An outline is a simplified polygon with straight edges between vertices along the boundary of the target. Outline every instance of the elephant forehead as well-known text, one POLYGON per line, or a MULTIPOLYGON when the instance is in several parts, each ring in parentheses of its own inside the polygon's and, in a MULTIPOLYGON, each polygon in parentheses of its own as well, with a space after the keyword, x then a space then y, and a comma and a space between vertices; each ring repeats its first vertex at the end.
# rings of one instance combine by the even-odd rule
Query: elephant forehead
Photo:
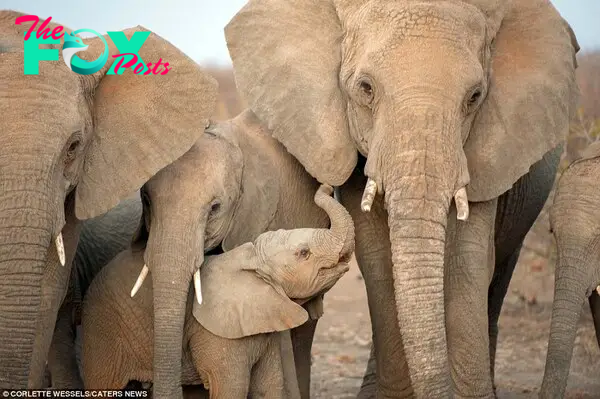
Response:
POLYGON ((237 185, 241 178, 242 166, 241 160, 237 158, 229 144, 217 138, 211 138, 205 133, 185 154, 171 164, 164 168, 149 181, 152 190, 172 187, 174 183, 185 186, 189 186, 190 190, 194 191, 192 187, 206 188, 213 184, 224 187, 228 187, 232 184, 237 185))
POLYGON ((356 29, 367 34, 376 34, 380 39, 416 36, 420 38, 446 38, 454 42, 465 42, 470 43, 474 37, 484 38, 486 29, 486 21, 484 15, 475 7, 469 4, 445 1, 439 2, 425 1, 417 2, 384 0, 370 2, 365 6, 350 19, 349 27, 354 25, 356 29))
POLYGON ((3 125, 7 123, 24 123, 34 120, 43 124, 43 128, 48 131, 60 130, 66 134, 71 134, 74 128, 82 128, 81 124, 73 126, 81 121, 81 111, 79 107, 84 94, 76 73, 70 71, 61 61, 48 62, 40 62, 38 75, 24 75, 23 66, 23 53, 10 52, 0 54, 0 58, 2 65, 2 73, 0 77, 0 87, 4 88, 0 92, 0 112, 5 118, 1 118, 3 125), (17 118, 8 116, 18 114, 17 118))

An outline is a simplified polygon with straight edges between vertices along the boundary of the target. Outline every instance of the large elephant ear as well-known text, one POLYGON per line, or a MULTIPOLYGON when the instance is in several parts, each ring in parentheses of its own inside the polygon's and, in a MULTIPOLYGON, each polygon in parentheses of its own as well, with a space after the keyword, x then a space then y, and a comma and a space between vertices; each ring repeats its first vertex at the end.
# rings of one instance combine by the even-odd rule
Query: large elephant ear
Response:
MULTIPOLYGON (((94 76, 97 80, 95 87, 90 88, 93 93, 94 134, 86 154, 83 174, 77 186, 76 199, 76 214, 79 219, 89 218, 103 213, 115 206, 119 201, 141 187, 150 177, 185 153, 202 133, 215 107, 217 92, 217 82, 177 48, 154 33, 150 33, 138 53, 145 63, 169 62, 170 71, 164 75, 135 75, 130 67, 121 75, 106 75, 108 69, 118 51, 109 37, 105 36, 109 49, 109 61, 103 69, 94 76)), ((90 49, 82 54, 90 59, 96 59, 104 49, 104 44, 97 38, 90 41, 90 49)), ((124 30, 126 36, 129 41, 135 32, 148 32, 143 27, 124 30)))
POLYGON ((272 133, 305 168, 309 173, 322 183, 338 186, 346 181, 357 163, 357 151, 349 133, 344 101, 339 86, 342 32, 338 16, 331 0, 250 0, 234 17, 225 28, 225 35, 233 65, 237 87, 246 102, 272 133))
POLYGON ((220 255, 208 258, 204 265, 200 268, 201 278, 201 287, 204 299, 201 305, 194 299, 192 310, 194 318, 205 328, 215 335, 230 339, 235 339, 256 334, 283 331, 302 325, 308 320, 308 314, 304 309, 286 296, 281 288, 272 286, 258 275, 254 266, 248 269, 243 268, 248 264, 255 265, 257 261, 254 246, 249 242, 232 250, 220 255))
POLYGON ((232 120, 230 125, 234 132, 243 155, 243 163, 241 183, 241 193, 232 222, 222 242, 223 251, 228 251, 244 243, 253 241, 262 233, 267 230, 277 211, 279 202, 281 178, 271 155, 274 147, 279 145, 269 134, 252 111, 247 110, 232 120))
POLYGON ((503 194, 522 176, 528 172, 531 165, 540 160, 544 154, 565 140, 576 107, 579 92, 575 78, 576 59, 575 55, 579 47, 572 30, 548 0, 516 0, 509 2, 487 0, 465 0, 483 9, 489 20, 489 30, 496 33, 491 53, 491 79, 487 98, 475 119, 465 149, 471 180, 467 188, 469 201, 485 201, 503 194), (493 11, 500 3, 504 4, 505 12, 499 13, 493 11))

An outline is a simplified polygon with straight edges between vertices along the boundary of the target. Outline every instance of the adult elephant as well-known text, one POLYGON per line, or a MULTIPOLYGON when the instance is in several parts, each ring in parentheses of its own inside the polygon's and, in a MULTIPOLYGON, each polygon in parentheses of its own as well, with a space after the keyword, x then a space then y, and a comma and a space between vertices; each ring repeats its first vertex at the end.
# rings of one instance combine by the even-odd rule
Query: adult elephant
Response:
MULTIPOLYGON (((41 388, 43 381, 45 364, 59 307, 64 297, 80 228, 78 221, 100 215, 140 188, 153 174, 186 152, 201 133, 214 106, 217 84, 190 59, 161 37, 151 32, 138 53, 146 61, 155 62, 161 58, 171 65, 167 75, 135 76, 130 69, 120 75, 106 75, 111 62, 92 75, 80 75, 68 69, 63 60, 39 62, 39 75, 24 75, 24 35, 32 23, 15 24, 16 19, 26 14, 3 10, 0 14, 0 64, 3 72, 0 80, 0 274, 0 388, 41 388)), ((89 47, 80 57, 90 60, 98 59, 105 47, 100 38, 85 39, 89 47)), ((119 52, 107 36, 109 60, 119 52)), ((123 31, 129 40, 135 31, 148 32, 143 27, 123 31)), ((60 42, 44 47, 60 53, 60 42)), ((52 32, 58 25, 51 23, 46 27, 52 32)))
POLYGON ((424 398, 456 396, 494 397, 490 366, 494 359, 496 320, 523 238, 547 196, 578 93, 575 78, 577 43, 570 27, 547 0, 444 0, 434 1, 344 0, 250 0, 226 26, 225 33, 238 87, 252 110, 273 130, 273 134, 320 182, 342 187, 342 199, 353 215, 357 231, 357 259, 365 278, 374 330, 374 357, 377 361, 377 392, 383 397, 413 396, 424 398), (495 249, 499 254, 493 276, 495 249))

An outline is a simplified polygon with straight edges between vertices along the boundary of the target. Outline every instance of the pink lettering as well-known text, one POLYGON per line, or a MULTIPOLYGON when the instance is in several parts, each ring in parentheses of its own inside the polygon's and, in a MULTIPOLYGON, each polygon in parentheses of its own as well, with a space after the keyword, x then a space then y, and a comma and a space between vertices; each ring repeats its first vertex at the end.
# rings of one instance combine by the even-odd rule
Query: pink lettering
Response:
POLYGON ((131 67, 137 63, 138 57, 133 53, 124 53, 120 54, 114 55, 111 57, 116 58, 120 58, 116 64, 114 68, 114 72, 117 73, 120 69, 122 65, 124 58, 124 56, 129 55, 133 56, 131 60, 126 63, 126 64, 122 67, 127 68, 131 67))
POLYGON ((172 69, 170 68, 169 67, 169 63, 167 62, 163 65, 165 65, 165 67, 162 73, 161 74, 161 75, 165 75, 172 69))
POLYGON ((162 65, 162 57, 161 59, 160 57, 158 62, 154 64, 154 68, 152 70, 152 74, 157 75, 158 75, 160 71, 157 68, 162 65))
POLYGON ((134 70, 134 74, 136 74, 136 75, 140 73, 144 68, 144 67, 143 63, 139 63, 134 70))
POLYGON ((39 17, 35 15, 24 15, 16 18, 15 23, 16 25, 20 25, 25 22, 29 22, 32 21, 33 23, 25 35, 24 40, 28 40, 33 32, 35 32, 38 39, 43 35, 44 39, 47 39, 51 36, 53 39, 58 40, 64 36, 63 32, 62 34, 63 26, 56 26, 50 33, 50 29, 46 27, 52 19, 52 17, 48 17, 40 26, 37 30, 35 29, 39 21, 39 17))
POLYGON ((63 26, 58 26, 54 28, 51 34, 51 36, 54 38, 52 39, 58 40, 64 36, 64 33, 59 33, 63 30, 63 26))
POLYGON ((39 39, 42 34, 44 35, 44 39, 48 39, 50 36, 49 28, 46 28, 46 27, 50 21, 51 21, 52 17, 48 17, 41 25, 38 29, 36 33, 36 37, 39 39))
POLYGON ((20 25, 25 22, 33 21, 34 22, 28 30, 26 34, 24 40, 28 40, 31 35, 31 34, 35 29, 36 26, 39 21, 39 17, 34 15, 24 15, 26 16, 21 16, 16 18, 15 23, 16 25, 20 25))
POLYGON ((152 73, 152 70, 150 68, 152 65, 151 61, 150 63, 149 61, 147 65, 148 69, 144 72, 143 76, 144 74, 144 76, 152 73))

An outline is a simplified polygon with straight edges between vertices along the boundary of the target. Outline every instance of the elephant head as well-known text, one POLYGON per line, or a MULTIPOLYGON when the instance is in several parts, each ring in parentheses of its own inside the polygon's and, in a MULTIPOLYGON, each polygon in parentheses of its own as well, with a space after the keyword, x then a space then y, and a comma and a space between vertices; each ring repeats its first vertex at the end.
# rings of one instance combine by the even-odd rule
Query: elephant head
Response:
MULTIPOLYGON (((573 348, 577 332, 577 325, 581 315, 583 302, 596 290, 600 293, 600 187, 597 180, 600 175, 600 142, 596 142, 586 148, 579 159, 570 164, 560 177, 556 185, 554 201, 550 209, 550 224, 557 244, 557 263, 555 269, 555 283, 553 309, 545 370, 540 397, 564 397, 573 353, 573 348)), ((600 320, 595 320, 597 338, 600 345, 600 320)), ((593 308, 594 301, 591 300, 592 313, 600 311, 593 308)))
MULTIPOLYGON (((0 341, 0 386, 7 388, 41 388, 44 367, 58 308, 65 294, 70 268, 78 238, 77 221, 102 214, 139 189, 152 175, 187 151, 199 136, 215 106, 217 83, 186 56, 166 40, 151 32, 138 53, 146 61, 155 62, 161 58, 170 63, 170 72, 164 75, 136 76, 130 68, 120 75, 106 74, 118 50, 108 37, 84 39, 90 48, 77 55, 90 61, 99 58, 108 45, 108 63, 96 73, 83 75, 71 71, 63 61, 60 43, 41 46, 41 50, 58 52, 59 60, 40 62, 38 75, 24 75, 24 35, 31 28, 32 22, 14 23, 24 14, 12 11, 0 11, 0 113, 0 291, 0 341)), ((141 26, 123 31, 128 41, 135 32, 149 32, 141 26)), ((46 26, 51 31, 57 29, 58 25, 51 23, 46 26)))
POLYGON ((207 261, 206 265, 201 269, 202 289, 206 294, 202 304, 195 301, 193 307, 193 315, 200 324, 214 334, 227 338, 233 339, 256 334, 287 330, 301 325, 308 320, 308 314, 301 304, 316 296, 329 290, 349 268, 348 263, 354 251, 354 225, 348 212, 331 195, 332 187, 322 185, 314 196, 317 205, 325 210, 331 219, 331 229, 313 229, 309 228, 263 232, 253 243, 246 243, 207 261))
POLYGON ((388 214, 397 315, 414 391, 417 397, 444 397, 450 390, 445 328, 443 276, 447 216, 456 196, 458 218, 465 220, 468 215, 468 201, 488 201, 507 191, 539 159, 563 140, 576 104, 575 57, 578 46, 572 31, 548 0, 424 0, 420 1, 364 0, 250 0, 224 28, 239 90, 247 104, 285 146, 319 182, 340 186, 347 180, 357 164, 358 152, 366 159, 367 182, 362 210, 369 211, 375 193, 383 194, 388 214))

